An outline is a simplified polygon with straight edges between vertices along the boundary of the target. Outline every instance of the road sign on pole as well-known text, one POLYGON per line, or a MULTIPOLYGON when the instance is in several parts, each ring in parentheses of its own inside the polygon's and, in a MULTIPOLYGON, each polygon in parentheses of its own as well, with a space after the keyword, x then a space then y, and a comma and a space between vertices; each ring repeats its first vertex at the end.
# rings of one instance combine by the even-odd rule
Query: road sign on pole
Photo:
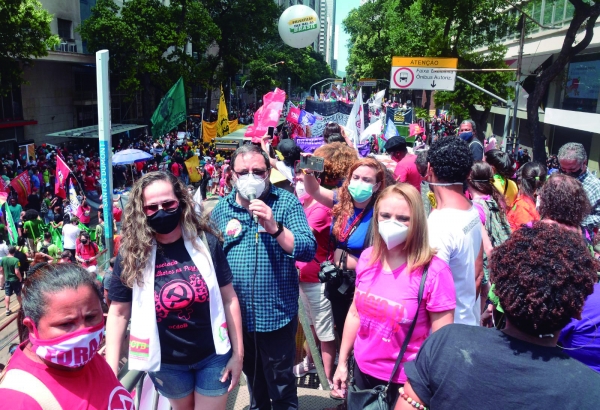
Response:
POLYGON ((370 86, 373 87, 377 85, 377 79, 367 78, 361 78, 359 81, 359 86, 362 87, 366 87, 370 86))
POLYGON ((407 57, 393 57, 390 84, 390 88, 395 89, 441 90, 445 90, 454 91, 456 76, 456 71, 443 69, 456 69, 458 62, 456 58, 407 57))

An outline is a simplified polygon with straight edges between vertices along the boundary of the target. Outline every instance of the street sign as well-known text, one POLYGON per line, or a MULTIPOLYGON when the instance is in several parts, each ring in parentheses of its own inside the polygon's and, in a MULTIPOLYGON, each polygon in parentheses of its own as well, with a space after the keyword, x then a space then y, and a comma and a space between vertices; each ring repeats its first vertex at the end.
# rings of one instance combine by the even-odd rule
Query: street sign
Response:
POLYGON ((377 85, 377 81, 376 79, 368 78, 361 78, 359 81, 359 86, 363 87, 373 87, 377 85))
POLYGON ((390 88, 395 89, 441 90, 446 90, 453 91, 455 87, 456 71, 448 70, 444 69, 457 67, 457 58, 451 58, 411 57, 393 57, 390 84, 390 88))

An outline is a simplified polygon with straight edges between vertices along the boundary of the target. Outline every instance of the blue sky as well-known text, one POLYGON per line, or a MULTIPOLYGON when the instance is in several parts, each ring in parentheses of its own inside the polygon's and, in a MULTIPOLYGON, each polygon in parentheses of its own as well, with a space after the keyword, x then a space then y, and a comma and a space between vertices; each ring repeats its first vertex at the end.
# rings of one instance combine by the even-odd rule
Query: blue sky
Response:
POLYGON ((348 60, 348 51, 347 44, 350 36, 344 31, 342 23, 352 9, 360 6, 360 0, 337 0, 336 5, 336 24, 340 25, 339 39, 335 39, 338 41, 338 71, 346 71, 346 67, 348 60))

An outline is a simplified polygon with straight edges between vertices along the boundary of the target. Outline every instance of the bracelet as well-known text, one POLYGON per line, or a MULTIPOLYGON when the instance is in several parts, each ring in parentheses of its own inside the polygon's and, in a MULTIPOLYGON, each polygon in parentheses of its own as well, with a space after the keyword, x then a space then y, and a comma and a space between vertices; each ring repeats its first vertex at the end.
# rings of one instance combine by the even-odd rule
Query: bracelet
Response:
POLYGON ((408 403, 415 408, 421 410, 427 410, 427 407, 419 403, 415 400, 409 397, 404 391, 404 387, 400 387, 399 389, 400 397, 402 397, 408 403))

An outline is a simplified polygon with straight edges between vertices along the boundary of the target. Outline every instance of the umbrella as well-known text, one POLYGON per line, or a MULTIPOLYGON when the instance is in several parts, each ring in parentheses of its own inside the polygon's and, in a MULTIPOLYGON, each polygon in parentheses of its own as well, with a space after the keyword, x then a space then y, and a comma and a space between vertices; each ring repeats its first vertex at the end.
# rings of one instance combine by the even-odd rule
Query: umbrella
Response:
POLYGON ((112 155, 112 161, 113 165, 119 165, 130 164, 145 161, 153 158, 153 156, 145 151, 134 149, 125 149, 127 150, 120 151, 112 155))

